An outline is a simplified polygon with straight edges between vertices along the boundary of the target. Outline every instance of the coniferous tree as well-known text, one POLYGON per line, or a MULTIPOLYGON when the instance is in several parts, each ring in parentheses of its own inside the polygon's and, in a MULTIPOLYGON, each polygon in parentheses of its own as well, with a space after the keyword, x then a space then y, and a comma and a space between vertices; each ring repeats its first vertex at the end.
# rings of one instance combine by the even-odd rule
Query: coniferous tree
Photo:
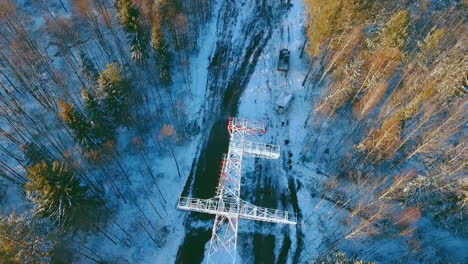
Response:
POLYGON ((12 214, 10 216, 6 217, 0 215, 0 263, 11 264, 46 264, 51 263, 51 258, 53 247, 53 241, 47 237, 50 233, 46 225, 25 217, 12 214))
POLYGON ((93 149, 96 145, 95 138, 92 132, 92 128, 90 123, 82 113, 80 112, 71 104, 59 99, 59 106, 61 110, 60 115, 62 120, 66 122, 73 132, 74 137, 77 142, 86 149, 93 149))
POLYGON ((23 152, 25 163, 26 161, 26 166, 28 167, 42 161, 50 162, 50 158, 48 154, 40 148, 34 143, 27 142, 21 145, 21 151, 23 152))
POLYGON ((140 30, 139 30, 134 34, 129 37, 130 50, 132 54, 132 59, 138 62, 139 63, 145 63, 148 57, 147 44, 148 40, 145 34, 140 30))
POLYGON ((161 0, 157 1, 157 6, 166 19, 173 19, 174 16, 178 13, 182 11, 183 7, 183 6, 180 0, 161 0))
POLYGON ((154 50, 156 55, 156 59, 157 67, 159 73, 159 77, 163 84, 167 85, 172 82, 171 71, 171 55, 168 49, 168 45, 161 28, 161 22, 159 19, 155 19, 152 29, 151 40, 151 44, 154 50))
POLYGON ((98 72, 94 64, 90 58, 83 52, 80 53, 81 69, 81 73, 86 79, 90 85, 93 85, 97 83, 98 73, 98 72))
POLYGON ((372 1, 366 0, 305 0, 308 12, 311 19, 307 28, 307 35, 310 40, 308 51, 309 54, 313 56, 318 56, 322 51, 323 46, 332 39, 336 40, 340 39, 339 35, 347 31, 354 26, 358 25, 369 16, 372 1))
POLYGON ((407 10, 401 10, 393 16, 383 29, 381 33, 381 42, 384 47, 392 48, 396 48, 401 51, 404 47, 408 33, 410 22, 409 14, 407 10))
POLYGON ((27 196, 34 204, 34 214, 41 218, 47 218, 58 227, 66 231, 75 231, 85 228, 89 228, 90 222, 96 219, 94 213, 102 201, 91 195, 88 188, 81 185, 73 172, 63 163, 55 161, 51 164, 44 162, 40 162, 29 168, 27 176, 29 180, 25 185, 27 196))
POLYGON ((99 85, 99 89, 102 95, 104 102, 105 107, 106 115, 110 117, 118 124, 126 124, 128 120, 129 113, 128 100, 131 93, 130 86, 128 81, 123 74, 118 64, 116 63, 112 63, 107 65, 106 69, 102 71, 99 75, 98 81, 99 85))
POLYGON ((354 257, 347 256, 344 252, 338 251, 331 251, 329 252, 325 252, 325 254, 321 256, 319 256, 318 260, 314 263, 319 264, 372 264, 375 262, 370 262, 362 260, 360 260, 354 257))
POLYGON ((372 51, 366 59, 366 63, 373 69, 366 72, 368 79, 364 82, 362 86, 366 92, 354 105, 354 114, 357 119, 361 119, 369 115, 374 109, 385 95, 388 89, 390 77, 395 69, 400 63, 404 57, 404 49, 410 24, 409 14, 407 10, 401 10, 394 15, 385 25, 382 30, 380 36, 380 44, 377 49, 372 51))
POLYGON ((157 18, 164 22, 167 26, 171 37, 171 42, 173 46, 174 50, 176 50, 178 54, 179 60, 182 60, 180 51, 185 48, 189 48, 189 38, 190 30, 188 22, 187 14, 184 10, 184 6, 181 0, 160 0, 157 4, 157 18))
POLYGON ((96 143, 100 145, 106 142, 115 138, 115 126, 112 121, 111 117, 107 116, 102 101, 100 100, 93 94, 90 91, 83 87, 82 90, 82 96, 86 110, 91 122, 93 133, 96 137, 96 143))
POLYGON ((147 46, 148 44, 148 39, 139 21, 139 11, 137 7, 133 4, 132 0, 119 0, 116 4, 118 11, 118 19, 124 30, 127 34, 128 41, 132 55, 132 59, 139 63, 143 63, 147 60, 148 56, 147 46))

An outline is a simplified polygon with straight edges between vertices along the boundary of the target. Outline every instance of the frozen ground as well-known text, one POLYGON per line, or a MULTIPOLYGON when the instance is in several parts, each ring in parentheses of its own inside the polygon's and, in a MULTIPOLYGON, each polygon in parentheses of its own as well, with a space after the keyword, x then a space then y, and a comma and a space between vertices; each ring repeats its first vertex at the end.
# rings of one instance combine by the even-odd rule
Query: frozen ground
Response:
MULTIPOLYGON (((166 153, 161 156, 155 153, 150 154, 152 170, 160 173, 158 179, 158 184, 166 201, 165 210, 160 207, 158 211, 162 213, 162 218, 157 215, 150 204, 142 198, 137 202, 143 205, 142 209, 147 215, 155 229, 152 234, 161 247, 155 244, 141 227, 141 225, 149 225, 148 221, 142 217, 133 204, 126 204, 121 207, 116 217, 116 222, 123 223, 124 228, 130 228, 132 237, 127 237, 131 242, 131 246, 126 248, 123 244, 102 243, 102 237, 95 237, 88 242, 89 248, 99 248, 98 253, 104 257, 109 256, 117 260, 132 263, 174 263, 178 249, 184 238, 186 230, 184 226, 187 213, 176 209, 176 205, 192 167, 193 160, 199 151, 203 141, 203 132, 192 138, 187 142, 174 148, 175 155, 179 165, 181 177, 179 177, 175 163, 170 153, 166 153)), ((174 82, 173 87, 180 91, 179 98, 186 98, 184 102, 189 120, 194 120, 201 124, 202 115, 206 105, 206 87, 209 59, 215 44, 216 28, 217 20, 213 19, 201 29, 198 46, 202 47, 198 53, 190 57, 190 79, 188 84, 184 84, 182 74, 178 70, 179 76, 174 82), (191 90, 192 96, 187 95, 187 87, 191 90)), ((127 170, 132 173, 132 182, 148 175, 140 169, 141 161, 136 161, 134 165, 127 170)), ((161 204, 154 186, 151 193, 155 198, 155 205, 161 204)), ((218 9, 220 5, 215 5, 214 10, 218 9)), ((118 232, 118 227, 111 228, 118 232)), ((136 195, 142 194, 136 191, 136 195)), ((202 127, 202 131, 207 129, 202 127)))
MULTIPOLYGON (((263 206, 288 210, 305 216, 297 226, 278 225, 241 220, 239 227, 238 260, 243 263, 276 261, 280 263, 301 263, 313 259, 318 255, 318 248, 325 232, 314 215, 315 210, 325 215, 333 209, 328 203, 320 203, 320 197, 313 197, 315 186, 325 176, 317 174, 313 165, 302 165, 299 160, 302 146, 307 130, 303 128, 309 115, 310 99, 304 100, 307 90, 302 85, 309 63, 305 57, 299 58, 305 36, 303 26, 305 21, 303 1, 294 1, 290 9, 284 8, 275 19, 269 40, 257 60, 255 68, 247 83, 240 99, 236 116, 257 120, 269 119, 268 133, 255 140, 282 145, 282 156, 279 160, 265 161, 246 158, 244 162, 244 176, 242 190, 244 200, 263 206), (295 96, 294 103, 286 114, 278 115, 273 111, 273 104, 282 91, 292 92, 295 96), (279 49, 286 48, 291 51, 290 70, 287 74, 276 71, 279 49)), ((249 1, 240 1, 238 4, 239 20, 243 20, 245 16, 251 14, 249 1)), ((236 39, 242 30, 237 22, 232 39, 236 39)), ((327 225, 333 226, 333 219, 328 219, 327 225)), ((211 225, 212 221, 205 223, 211 225)), ((205 250, 209 249, 207 243, 205 250)))
MULTIPOLYGON (((274 143, 282 146, 282 156, 279 160, 267 161, 246 159, 244 165, 243 199, 257 205, 294 211, 303 216, 302 222, 295 226, 278 225, 241 220, 239 227, 238 256, 239 263, 249 263, 272 259, 281 263, 302 263, 317 256, 324 231, 313 212, 321 212, 325 215, 333 210, 330 204, 320 202, 320 197, 314 197, 314 188, 324 176, 317 174, 313 164, 303 165, 299 162, 300 153, 306 132, 303 128, 310 110, 310 99, 304 100, 306 89, 302 84, 308 68, 307 56, 299 57, 304 39, 303 25, 305 21, 303 4, 301 0, 293 1, 291 9, 283 8, 272 23, 271 35, 256 62, 255 66, 240 98, 237 116, 258 120, 269 118, 268 133, 257 140, 274 143), (278 115, 273 110, 273 103, 282 91, 294 92, 295 101, 286 114, 278 115), (285 47, 291 51, 290 70, 287 74, 278 72, 276 68, 279 50, 285 47)), ((222 5, 218 3, 215 8, 214 19, 203 29, 200 39, 200 52, 191 58, 191 89, 194 99, 187 102, 190 119, 207 119, 201 133, 189 142, 177 147, 175 151, 181 170, 182 179, 179 179, 174 162, 168 154, 163 160, 156 156, 152 162, 155 171, 161 171, 165 174, 158 183, 167 202, 163 219, 158 217, 149 203, 141 199, 143 210, 157 230, 155 236, 161 244, 161 248, 156 247, 140 225, 150 225, 132 204, 124 205, 120 209, 115 221, 132 230, 131 248, 107 242, 105 248, 99 236, 88 242, 90 248, 100 247, 99 253, 103 256, 115 256, 115 252, 121 252, 121 257, 133 263, 174 263, 178 254, 183 254, 179 249, 189 228, 211 229, 212 220, 193 219, 188 212, 178 211, 175 206, 177 199, 182 192, 193 163, 207 139, 210 126, 217 120, 208 118, 218 116, 216 106, 221 104, 222 98, 218 98, 230 83, 222 78, 231 79, 233 75, 241 70, 241 59, 222 65, 220 70, 207 69, 215 53, 224 45, 232 45, 226 56, 241 56, 247 53, 249 40, 239 41, 246 36, 244 25, 252 13, 250 1, 237 1, 222 5), (236 16, 228 17, 230 36, 221 35, 227 24, 224 13, 235 12, 236 16), (220 77, 218 73, 223 71, 227 72, 220 77), (210 89, 206 84, 210 84, 216 88, 210 89), (194 222, 184 223, 188 220, 194 222)), ((145 173, 137 168, 128 168, 136 182, 145 173)), ((327 225, 333 225, 333 219, 328 219, 327 225)), ((114 226, 114 232, 119 233, 118 229, 114 226)), ((158 208, 160 212, 164 212, 163 208, 158 208)), ((219 166, 214 161, 212 166, 219 166)), ((269 1, 265 4, 273 6, 269 1)), ((157 195, 154 190, 155 200, 157 195)))
MULTIPOLYGON (((281 18, 281 22, 274 28, 272 36, 259 59, 257 66, 240 100, 238 116, 258 120, 269 118, 269 125, 267 133, 257 140, 279 144, 282 148, 281 157, 278 161, 255 161, 247 158, 245 162, 246 181, 255 183, 251 185, 244 184, 243 188, 245 193, 251 193, 255 195, 257 189, 268 188, 274 195, 269 197, 270 207, 284 209, 298 213, 301 221, 295 226, 275 225, 251 222, 246 220, 242 221, 239 228, 240 232, 251 230, 244 239, 251 240, 256 232, 274 237, 276 247, 273 252, 278 262, 282 247, 285 236, 290 238, 292 246, 288 253, 287 263, 302 263, 315 258, 318 254, 317 250, 322 240, 323 234, 319 227, 318 220, 313 212, 317 210, 331 210, 326 203, 317 207, 320 198, 312 198, 314 187, 323 176, 317 174, 312 165, 304 166, 299 160, 300 154, 307 131, 304 126, 311 109, 310 98, 304 100, 307 90, 302 84, 309 66, 309 62, 306 55, 299 59, 304 40, 305 11, 302 1, 292 1, 292 7, 284 12, 281 18), (277 114, 273 109, 274 102, 284 90, 295 95, 291 106, 285 114, 277 114), (276 70, 279 51, 284 48, 290 49, 290 71, 286 74, 276 70), (257 162, 263 163, 266 168, 262 173, 253 173, 257 162), (262 179, 249 179, 249 177, 262 177, 262 179)), ((259 205, 269 201, 262 201, 262 196, 260 192, 258 197, 244 197, 248 201, 254 200, 259 205)), ((245 254, 241 258, 247 263, 251 263, 245 254)), ((239 251, 248 250, 239 247, 239 251)))
MULTIPOLYGON (((192 248, 208 248, 209 243, 182 248, 189 232, 210 231, 213 223, 212 219, 200 219, 187 212, 177 210, 176 205, 179 196, 185 191, 188 196, 196 196, 195 181, 192 177, 204 177, 194 173, 215 123, 224 120, 230 113, 240 117, 258 120, 269 118, 268 133, 253 140, 281 145, 282 150, 280 160, 245 159, 242 192, 242 199, 260 206, 287 210, 299 214, 299 223, 294 226, 254 222, 249 220, 240 220, 237 256, 238 263, 306 263, 315 259, 336 238, 330 235, 344 224, 339 221, 346 211, 323 199, 322 182, 328 179, 327 170, 311 162, 304 163, 301 159, 305 137, 310 136, 315 137, 320 131, 306 128, 307 122, 315 119, 311 115, 311 104, 321 93, 321 85, 313 85, 312 80, 301 86, 310 64, 306 55, 299 59, 305 35, 304 30, 305 12, 302 0, 292 0, 290 8, 278 4, 277 0, 256 1, 252 0, 224 1, 215 1, 213 17, 201 30, 198 42, 199 52, 190 57, 190 75, 185 77, 177 68, 175 82, 171 88, 177 99, 183 102, 189 121, 196 121, 201 127, 201 132, 173 148, 180 171, 180 177, 174 160, 169 151, 159 152, 154 141, 155 134, 146 138, 149 163, 153 174, 157 175, 157 181, 152 180, 140 157, 125 146, 121 156, 124 168, 131 180, 131 186, 121 176, 115 182, 124 189, 124 195, 136 201, 127 203, 108 193, 109 206, 116 211, 105 231, 113 241, 99 233, 80 236, 86 247, 79 248, 84 252, 118 263, 137 263, 144 264, 175 263, 179 255, 190 255, 192 248), (283 90, 293 93, 295 98, 288 112, 280 115, 274 112, 273 104, 283 90), (284 48, 291 50, 289 73, 285 74, 276 70, 279 50, 284 48), (159 186, 166 203, 162 201, 155 183, 159 186), (225 108, 226 99, 229 106, 225 108)), ((399 240, 382 238, 379 242, 380 248, 370 245, 366 253, 370 258, 383 263, 396 263, 409 249, 399 240)), ((323 133, 314 145, 322 154, 325 148, 333 147, 345 130, 350 128, 352 124, 342 120, 330 128, 325 127, 323 133), (332 128, 336 133, 327 133, 332 128)), ((0 212, 4 214, 14 211, 25 211, 30 207, 22 197, 21 191, 9 187, 0 212)), ((434 230, 427 222, 428 234, 425 238, 428 244, 433 239, 451 239, 450 234, 434 230)), ((365 241, 344 242, 343 247, 355 252, 366 247, 365 241)), ((463 259, 463 240, 450 240, 458 259, 463 259)), ((128 135, 122 135, 121 142, 129 142, 128 135)), ((189 259, 184 261, 179 263, 198 263, 189 259)), ((78 263, 89 263, 89 259, 84 258, 78 263)), ((214 162, 209 165, 218 168, 218 163, 214 162)), ((437 247, 450 249, 446 244, 437 247)), ((435 255, 441 249, 434 248, 435 255)))

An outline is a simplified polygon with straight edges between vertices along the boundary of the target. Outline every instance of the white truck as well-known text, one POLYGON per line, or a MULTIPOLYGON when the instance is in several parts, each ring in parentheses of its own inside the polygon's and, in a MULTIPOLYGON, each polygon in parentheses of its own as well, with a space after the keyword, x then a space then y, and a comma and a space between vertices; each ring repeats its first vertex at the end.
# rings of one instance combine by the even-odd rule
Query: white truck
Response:
POLYGON ((290 104, 294 97, 293 93, 283 92, 281 94, 276 101, 274 105, 274 110, 278 113, 280 114, 286 112, 290 104))

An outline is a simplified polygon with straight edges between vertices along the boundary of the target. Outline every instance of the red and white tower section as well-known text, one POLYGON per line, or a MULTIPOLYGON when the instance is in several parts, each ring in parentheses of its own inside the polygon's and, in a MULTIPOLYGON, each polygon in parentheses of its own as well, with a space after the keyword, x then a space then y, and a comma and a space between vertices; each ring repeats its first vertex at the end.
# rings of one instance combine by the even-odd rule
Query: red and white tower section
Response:
POLYGON ((286 211, 255 206, 247 202, 240 199, 240 192, 242 172, 242 162, 244 156, 271 159, 278 159, 280 156, 280 147, 276 145, 247 141, 246 138, 259 134, 266 134, 266 122, 260 122, 237 118, 230 118, 228 122, 228 129, 230 136, 228 153, 224 155, 221 163, 219 183, 216 189, 215 197, 208 199, 201 199, 184 197, 180 197, 178 203, 178 208, 181 209, 212 214, 216 215, 215 221, 213 226, 209 252, 207 258, 207 263, 235 263, 236 259, 237 235, 239 218, 277 223, 292 224, 296 224, 296 219, 295 215, 286 211))

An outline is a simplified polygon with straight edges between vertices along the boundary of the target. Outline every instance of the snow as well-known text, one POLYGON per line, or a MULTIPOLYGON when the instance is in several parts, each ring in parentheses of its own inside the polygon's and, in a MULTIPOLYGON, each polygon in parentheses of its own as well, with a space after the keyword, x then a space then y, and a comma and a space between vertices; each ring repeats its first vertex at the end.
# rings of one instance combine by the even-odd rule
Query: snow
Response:
MULTIPOLYGON (((318 177, 314 171, 298 166, 300 154, 306 130, 302 129, 310 111, 310 100, 303 100, 306 95, 306 90, 302 85, 309 63, 304 55, 303 60, 299 58, 304 38, 304 27, 305 19, 303 2, 301 0, 292 2, 292 8, 284 14, 279 25, 274 30, 271 38, 260 57, 256 68, 240 100, 238 116, 256 120, 268 117, 270 124, 266 136, 272 143, 281 145, 283 157, 293 154, 293 170, 289 171, 282 168, 278 170, 271 170, 266 177, 271 177, 274 181, 273 188, 287 192, 288 179, 297 179, 304 182, 304 187, 297 194, 300 208, 307 220, 307 223, 298 223, 298 226, 288 226, 290 237, 293 243, 290 252, 295 252, 295 228, 302 228, 305 233, 304 241, 307 241, 307 246, 303 250, 301 263, 314 258, 319 253, 315 250, 320 244, 322 235, 316 228, 318 221, 314 212, 318 210, 331 210, 323 205, 315 208, 319 202, 317 198, 312 198, 310 191, 313 184, 318 177), (295 94, 296 98, 285 114, 278 115, 273 109, 274 102, 285 92, 291 94, 295 94), (279 51, 286 48, 291 51, 289 69, 288 73, 278 72, 276 68, 279 51), (289 145, 284 145, 285 141, 289 141, 289 145)), ((246 161, 243 166, 245 171, 254 170, 253 165, 246 161)), ((255 225, 246 221, 241 221, 239 233, 243 231, 243 225, 255 225)), ((281 232, 283 225, 272 226, 275 231, 269 233, 281 232)), ((287 210, 292 211, 291 204, 287 204, 287 210)), ((291 255, 288 259, 289 263, 294 263, 291 255)), ((283 161, 279 160, 275 162, 281 163, 283 161)))
MULTIPOLYGON (((254 243, 257 235, 274 237, 273 257, 279 258, 284 238, 291 238, 291 247, 288 252, 287 263, 306 263, 317 258, 335 238, 334 233, 345 225, 339 221, 348 212, 321 198, 322 184, 330 178, 319 165, 302 161, 305 139, 323 132, 314 147, 320 150, 336 143, 338 138, 354 124, 346 120, 339 120, 331 126, 327 123, 321 129, 311 129, 312 104, 321 93, 320 88, 327 85, 328 79, 316 86, 309 81, 302 85, 310 64, 306 54, 299 58, 304 40, 305 10, 302 0, 292 0, 292 6, 279 13, 270 38, 256 62, 256 66, 240 98, 236 116, 256 120, 269 119, 268 133, 253 140, 282 146, 281 157, 277 160, 260 160, 249 158, 244 159, 243 192, 245 201, 257 205, 300 213, 300 222, 296 225, 260 223, 248 220, 240 220, 237 258, 239 263, 254 263, 255 253, 254 243), (277 71, 278 55, 283 48, 290 51, 289 69, 287 73, 277 71), (295 96, 286 113, 279 114, 274 111, 275 101, 284 99, 283 93, 295 96), (335 129, 334 137, 322 130, 335 129), (314 90, 308 91, 314 85, 314 90)), ((114 244, 99 234, 82 234, 87 246, 96 250, 96 254, 117 263, 174 263, 189 228, 209 230, 214 222, 201 220, 186 223, 189 213, 177 209, 176 205, 187 181, 193 165, 199 154, 215 116, 215 97, 221 95, 208 88, 210 71, 209 66, 217 46, 226 44, 233 50, 240 50, 245 54, 245 21, 253 18, 247 17, 258 13, 252 9, 254 0, 237 1, 216 1, 212 19, 202 27, 198 42, 199 52, 190 56, 189 70, 175 69, 176 77, 171 88, 177 101, 184 103, 186 117, 203 127, 201 132, 174 146, 174 151, 180 170, 180 177, 175 162, 169 150, 161 151, 156 147, 157 134, 144 137, 147 146, 148 162, 157 181, 153 180, 140 155, 128 144, 124 147, 122 142, 130 142, 131 135, 123 134, 119 139, 124 170, 131 178, 131 185, 120 175, 111 176, 131 201, 134 197, 138 207, 132 202, 125 203, 108 192, 109 205, 115 212, 105 231, 126 242, 129 246, 118 241, 114 244), (222 9, 235 4, 235 13, 224 21, 222 9), (163 206, 155 183, 159 186, 167 203, 163 206), (228 31, 230 35, 221 40, 219 33, 228 31), (159 245, 154 244, 144 229, 146 228, 159 245), (114 222, 123 227, 130 235, 126 235, 114 222)), ((463 247, 464 239, 452 239, 450 234, 432 227, 425 218, 421 223, 427 224, 424 242, 429 244, 434 239, 448 239, 449 243, 437 246, 454 255, 454 259, 462 259, 467 257, 463 247)), ((369 256, 381 262, 397 261, 402 254, 409 254, 407 246, 397 239, 382 239, 378 241, 384 249, 372 249, 378 253, 369 252, 369 256)), ((30 208, 18 186, 7 187, 0 212, 3 216, 14 210, 24 212, 30 208)), ((364 248, 362 241, 345 242, 345 248, 354 251, 364 248)), ((239 67, 238 61, 231 61, 227 74, 223 78, 230 79, 239 67)), ((39 28, 44 22, 39 19, 34 21, 34 28, 39 28)), ((208 241, 205 246, 205 257, 209 247, 208 241)), ((86 258, 79 263, 88 263, 86 258)))
MULTIPOLYGON (((312 104, 321 93, 320 88, 326 86, 330 80, 325 80, 318 86, 308 81, 304 87, 302 83, 310 65, 306 55, 299 59, 304 39, 305 10, 301 0, 292 1, 292 8, 281 17, 281 21, 274 30, 270 40, 258 60, 257 65, 240 99, 237 116, 255 120, 260 120, 267 117, 270 123, 267 134, 261 140, 282 146, 281 160, 265 162, 267 166, 272 166, 263 177, 268 177, 275 192, 279 195, 284 194, 291 198, 291 194, 288 190, 289 179, 301 184, 302 188, 297 191, 297 200, 303 220, 296 226, 268 225, 268 229, 261 228, 262 224, 241 220, 239 226, 239 234, 246 233, 252 236, 252 229, 255 233, 275 235, 277 244, 282 242, 281 237, 285 227, 293 244, 289 252, 288 263, 303 263, 313 260, 327 248, 328 243, 333 242, 336 230, 344 231, 345 225, 339 221, 349 213, 345 210, 338 208, 333 204, 323 200, 319 194, 323 181, 328 180, 328 176, 317 171, 327 171, 314 164, 304 164, 301 159, 305 140, 310 132, 315 137, 314 133, 320 133, 320 137, 313 152, 322 153, 324 148, 333 147, 337 152, 341 147, 334 144, 355 125, 346 118, 338 119, 326 123, 318 130, 302 129, 310 124, 312 104), (295 95, 295 99, 285 114, 277 114, 273 107, 276 100, 280 100, 284 92, 295 95), (283 49, 291 50, 289 71, 285 73, 276 70, 279 51, 283 49), (300 233, 304 242, 302 248, 295 248, 299 244, 296 230, 300 233), (296 250, 300 252, 300 258, 295 260, 293 254, 296 250), (285 160, 292 154, 290 163, 285 160), (308 91, 312 85, 316 90, 308 91), (335 130, 333 134, 328 132, 331 129, 335 130), (277 164, 273 162, 283 163, 283 166, 277 164), (293 164, 290 170, 288 164, 293 164)), ((385 238, 378 240, 379 247, 372 247, 373 251, 366 252, 368 259, 386 263, 391 263, 400 259, 402 255, 409 254, 407 245, 400 239, 385 238)), ((343 248, 352 252, 370 246, 361 240, 348 240, 340 244, 343 248)), ((249 178, 248 173, 256 169, 254 160, 245 159, 244 165, 245 178, 249 178)), ((282 208, 279 198, 274 208, 292 211, 292 199, 287 199, 286 207, 282 208)), ((252 257, 238 252, 238 258, 247 263, 253 262, 252 257)), ((244 186, 249 194, 264 186, 244 186)), ((274 254, 279 255, 279 247, 275 247, 274 254)), ((244 197, 247 202, 255 197, 244 197)), ((239 251, 249 250, 238 246, 239 251)), ((458 249, 462 244, 456 243, 458 249)))
MULTIPOLYGON (((91 248, 100 247, 99 253, 105 256, 120 256, 131 263, 174 263, 179 247, 182 243, 186 232, 184 219, 189 212, 177 210, 176 205, 191 169, 192 163, 198 152, 202 139, 200 134, 183 144, 176 146, 174 150, 182 178, 179 177, 175 163, 171 155, 167 152, 163 156, 157 155, 151 155, 150 163, 154 172, 162 172, 158 177, 158 183, 167 202, 165 206, 166 212, 160 206, 159 196, 153 185, 151 196, 154 196, 154 203, 163 217, 162 219, 157 216, 149 203, 142 197, 138 200, 138 204, 142 205, 142 209, 156 227, 157 231, 153 233, 157 241, 163 246, 159 248, 149 239, 147 234, 137 226, 138 222, 143 221, 140 214, 132 203, 119 207, 119 212, 114 221, 134 229, 132 231, 133 239, 131 248, 118 248, 109 242, 106 248, 102 247, 102 238, 97 237, 89 242, 91 248)), ((206 99, 206 87, 209 58, 216 42, 216 20, 212 19, 201 30, 201 35, 198 41, 198 47, 202 47, 198 53, 190 57, 190 76, 189 83, 185 84, 182 71, 178 71, 178 78, 174 80, 173 86, 181 90, 190 88, 191 96, 185 95, 186 113, 191 119, 196 121, 200 124, 201 115, 206 99)), ((141 167, 141 161, 134 161, 127 170, 131 174, 132 184, 139 185, 145 180, 140 178, 147 174, 141 167)), ((190 224, 195 228, 200 224, 206 227, 206 223, 200 222, 190 224)), ((215 14, 220 6, 215 5, 214 9, 215 14)), ((123 160, 132 160, 132 157, 124 157, 123 160)), ((142 195, 137 190, 136 195, 142 195)))
POLYGON ((278 98, 275 103, 275 110, 278 111, 280 107, 286 109, 289 105, 293 97, 293 94, 285 92, 282 92, 280 96, 278 98))

